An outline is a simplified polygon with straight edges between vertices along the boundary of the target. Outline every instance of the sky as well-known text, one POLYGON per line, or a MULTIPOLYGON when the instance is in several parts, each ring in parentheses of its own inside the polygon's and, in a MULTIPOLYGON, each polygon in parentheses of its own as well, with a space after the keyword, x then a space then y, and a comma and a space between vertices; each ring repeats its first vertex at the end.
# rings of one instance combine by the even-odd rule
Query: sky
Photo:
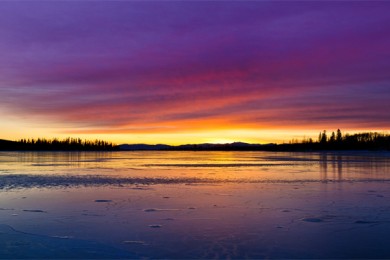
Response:
POLYGON ((336 131, 339 127, 343 132, 390 131, 390 1, 0 1, 0 139, 75 137, 90 139, 98 138, 117 143, 164 143, 171 144, 244 141, 254 143, 285 142, 306 137, 316 138, 321 130, 336 131))

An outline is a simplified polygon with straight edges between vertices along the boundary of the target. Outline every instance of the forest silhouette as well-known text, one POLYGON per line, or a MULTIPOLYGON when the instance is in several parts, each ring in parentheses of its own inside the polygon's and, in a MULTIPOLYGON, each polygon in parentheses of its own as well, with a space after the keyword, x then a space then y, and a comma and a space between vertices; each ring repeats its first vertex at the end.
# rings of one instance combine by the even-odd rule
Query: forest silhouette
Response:
POLYGON ((110 142, 108 142, 101 140, 96 140, 92 141, 88 140, 83 140, 79 138, 66 138, 61 140, 56 138, 51 139, 39 138, 37 139, 23 139, 16 141, 0 140, 0 150, 33 151, 108 151, 119 150, 119 147, 110 142))
POLYGON ((385 133, 370 132, 351 134, 344 134, 339 130, 330 134, 325 130, 319 133, 318 140, 314 140, 311 138, 300 140, 292 140, 288 143, 278 144, 251 144, 239 142, 224 144, 189 144, 176 146, 164 145, 114 145, 113 143, 101 140, 83 140, 79 138, 68 138, 60 140, 56 138, 50 139, 41 138, 35 139, 23 139, 16 141, 0 140, 0 150, 5 151, 108 151, 131 150, 156 150, 195 151, 303 151, 360 150, 390 150, 390 135, 385 133))
POLYGON ((277 150, 390 150, 390 135, 385 133, 372 132, 368 132, 352 134, 347 133, 343 135, 340 129, 335 132, 333 132, 329 135, 326 129, 319 133, 318 140, 314 142, 311 138, 307 139, 303 139, 302 141, 292 140, 288 144, 284 144, 278 145, 277 150))

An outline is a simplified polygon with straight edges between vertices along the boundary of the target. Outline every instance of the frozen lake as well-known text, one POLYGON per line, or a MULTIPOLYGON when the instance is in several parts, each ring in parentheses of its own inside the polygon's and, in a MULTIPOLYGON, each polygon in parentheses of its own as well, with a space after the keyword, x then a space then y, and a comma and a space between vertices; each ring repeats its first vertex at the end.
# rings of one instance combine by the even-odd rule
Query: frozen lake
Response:
POLYGON ((271 152, 169 152, 150 151, 144 152, 0 152, 0 258, 278 258, 390 258, 390 153, 380 152, 275 153, 271 152))

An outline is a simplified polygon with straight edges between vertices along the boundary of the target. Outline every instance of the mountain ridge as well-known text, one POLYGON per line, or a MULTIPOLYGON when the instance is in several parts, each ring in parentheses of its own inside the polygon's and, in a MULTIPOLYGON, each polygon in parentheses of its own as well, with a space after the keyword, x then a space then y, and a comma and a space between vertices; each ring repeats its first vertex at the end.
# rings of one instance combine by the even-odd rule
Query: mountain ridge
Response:
POLYGON ((229 150, 229 149, 233 150, 238 149, 236 150, 251 149, 259 149, 272 146, 277 146, 273 143, 265 144, 254 144, 242 142, 234 142, 232 143, 226 143, 220 144, 212 143, 190 144, 175 145, 159 144, 151 145, 153 144, 122 144, 118 146, 120 150, 128 151, 147 150, 229 150))

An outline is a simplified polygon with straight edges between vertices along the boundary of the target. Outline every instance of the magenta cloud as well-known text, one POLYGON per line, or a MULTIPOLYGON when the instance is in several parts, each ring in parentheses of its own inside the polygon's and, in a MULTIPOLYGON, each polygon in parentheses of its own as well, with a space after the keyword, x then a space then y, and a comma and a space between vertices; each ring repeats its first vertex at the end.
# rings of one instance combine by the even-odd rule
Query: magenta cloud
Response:
POLYGON ((0 93, 2 100, 0 107, 18 117, 38 117, 43 123, 62 122, 76 126, 107 131, 111 128, 126 132, 137 127, 155 129, 173 126, 184 129, 201 127, 204 121, 211 120, 228 126, 273 127, 288 127, 305 126, 316 128, 326 126, 358 128, 375 128, 390 129, 389 103, 390 97, 390 27, 390 2, 256 2, 207 2, 131 2, 83 2, 6 2, 0 3, 0 71, 0 93))

